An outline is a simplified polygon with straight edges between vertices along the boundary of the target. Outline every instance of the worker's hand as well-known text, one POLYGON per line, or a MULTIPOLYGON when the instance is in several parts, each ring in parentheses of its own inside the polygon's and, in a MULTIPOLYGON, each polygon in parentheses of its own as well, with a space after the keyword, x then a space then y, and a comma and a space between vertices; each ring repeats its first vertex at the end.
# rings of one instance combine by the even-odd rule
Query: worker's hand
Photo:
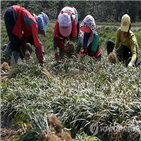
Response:
POLYGON ((134 67, 134 64, 131 60, 128 65, 129 68, 134 67))
POLYGON ((44 56, 44 49, 42 45, 41 45, 37 47, 36 46, 35 52, 37 57, 39 61, 39 63, 42 63, 40 64, 45 63, 44 56))

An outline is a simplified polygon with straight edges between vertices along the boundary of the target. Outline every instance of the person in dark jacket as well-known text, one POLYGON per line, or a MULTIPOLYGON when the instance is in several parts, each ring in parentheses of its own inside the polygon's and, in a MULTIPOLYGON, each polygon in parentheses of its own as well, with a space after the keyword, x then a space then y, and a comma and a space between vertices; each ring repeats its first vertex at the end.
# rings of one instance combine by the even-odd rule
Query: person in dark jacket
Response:
POLYGON ((58 58, 63 58, 65 53, 64 54, 65 42, 69 40, 75 42, 77 39, 79 27, 78 14, 75 8, 70 6, 65 6, 60 12, 58 16, 58 18, 55 25, 54 32, 54 55, 56 60, 60 59, 58 58), (58 56, 57 48, 59 48, 59 54, 58 56))
POLYGON ((26 43, 30 43, 30 44, 35 46, 35 50, 36 56, 39 61, 41 64, 45 63, 44 57, 44 49, 42 44, 40 40, 39 41, 38 33, 44 35, 42 36, 46 36, 46 32, 47 24, 49 21, 49 20, 48 16, 44 13, 42 12, 37 16, 34 14, 32 14, 27 10, 23 7, 19 5, 12 5, 14 6, 10 6, 6 11, 4 15, 4 19, 6 28, 9 38, 10 42, 6 47, 4 50, 5 51, 9 51, 13 52, 11 53, 16 63, 21 59, 20 55, 21 49, 25 56, 30 56, 30 53, 27 48, 26 43))
POLYGON ((77 52, 79 52, 80 55, 85 54, 83 55, 87 55, 94 58, 96 60, 100 61, 101 59, 101 51, 99 43, 99 37, 97 32, 96 31, 96 26, 94 18, 90 15, 87 15, 82 22, 80 26, 80 30, 78 39, 77 52), (83 47, 83 50, 80 49, 83 47))

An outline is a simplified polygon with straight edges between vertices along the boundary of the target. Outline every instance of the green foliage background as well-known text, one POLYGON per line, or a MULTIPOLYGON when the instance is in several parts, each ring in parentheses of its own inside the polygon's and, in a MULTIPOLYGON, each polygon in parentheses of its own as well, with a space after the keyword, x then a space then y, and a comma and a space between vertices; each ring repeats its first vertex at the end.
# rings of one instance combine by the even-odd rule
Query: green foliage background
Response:
POLYGON ((120 22, 122 15, 126 13, 129 14, 132 20, 132 22, 140 22, 141 20, 141 9, 140 4, 141 6, 141 1, 23 1, 19 0, 21 1, 2 1, 1 4, 1 13, 2 18, 4 17, 4 13, 7 7, 11 6, 12 5, 16 5, 18 4, 25 7, 27 9, 32 13, 38 14, 43 11, 44 12, 48 15, 51 20, 53 20, 57 18, 58 14, 63 7, 67 5, 70 6, 74 6, 77 10, 79 14, 79 19, 82 20, 86 15, 90 14, 94 17, 97 22, 120 22))

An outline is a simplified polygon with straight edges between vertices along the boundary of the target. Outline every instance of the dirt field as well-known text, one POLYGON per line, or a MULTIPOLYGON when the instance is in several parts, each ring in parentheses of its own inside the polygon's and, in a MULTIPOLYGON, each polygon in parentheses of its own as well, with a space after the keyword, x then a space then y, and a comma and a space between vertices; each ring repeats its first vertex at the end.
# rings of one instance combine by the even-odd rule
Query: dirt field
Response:
POLYGON ((10 141, 16 134, 17 136, 18 131, 12 130, 9 129, 9 130, 5 128, 1 128, 0 132, 1 134, 1 141, 10 141))

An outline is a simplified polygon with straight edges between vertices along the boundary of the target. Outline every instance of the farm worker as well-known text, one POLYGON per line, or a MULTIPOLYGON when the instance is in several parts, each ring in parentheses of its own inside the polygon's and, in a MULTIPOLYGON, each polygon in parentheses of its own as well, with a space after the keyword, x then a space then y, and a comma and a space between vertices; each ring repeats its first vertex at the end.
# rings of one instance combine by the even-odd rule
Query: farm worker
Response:
POLYGON ((20 55, 21 51, 21 49, 25 56, 25 57, 29 57, 30 56, 30 52, 27 49, 26 43, 29 42, 30 44, 35 46, 35 50, 36 56, 39 61, 39 63, 43 64, 45 61, 43 55, 44 57, 44 49, 42 44, 40 40, 39 41, 38 33, 44 36, 46 36, 46 31, 47 23, 49 22, 49 18, 48 17, 45 13, 41 12, 42 13, 37 16, 32 14, 27 10, 23 7, 19 5, 13 5, 8 8, 5 13, 4 18, 5 23, 7 32, 9 37, 10 43, 6 46, 5 51, 11 51, 12 56, 15 60, 16 64, 21 59, 20 55), (21 46, 22 43, 22 48, 21 46))
POLYGON ((87 15, 82 22, 80 26, 80 29, 78 41, 77 51, 78 51, 80 55, 85 54, 83 55, 87 55, 94 58, 96 60, 101 60, 101 51, 99 43, 99 37, 97 32, 96 31, 96 26, 94 18, 90 15, 87 15), (81 50, 81 47, 83 47, 83 50, 81 50))
POLYGON ((60 12, 58 16, 58 18, 55 25, 54 32, 54 49, 53 47, 54 51, 55 59, 57 60, 60 58, 58 57, 63 58, 64 54, 64 45, 67 40, 69 40, 75 42, 77 40, 77 36, 79 28, 78 14, 77 10, 73 7, 69 6, 65 6, 60 12), (57 47, 59 48, 59 54, 58 56, 57 47))
POLYGON ((117 56, 118 60, 118 61, 123 62, 127 63, 126 64, 126 67, 133 67, 138 61, 139 48, 138 45, 137 40, 134 33, 131 30, 131 20, 129 15, 128 14, 124 14, 121 19, 121 27, 118 28, 116 35, 116 40, 115 44, 112 40, 108 40, 107 43, 107 53, 113 52, 114 47, 116 49, 115 52, 117 56))

